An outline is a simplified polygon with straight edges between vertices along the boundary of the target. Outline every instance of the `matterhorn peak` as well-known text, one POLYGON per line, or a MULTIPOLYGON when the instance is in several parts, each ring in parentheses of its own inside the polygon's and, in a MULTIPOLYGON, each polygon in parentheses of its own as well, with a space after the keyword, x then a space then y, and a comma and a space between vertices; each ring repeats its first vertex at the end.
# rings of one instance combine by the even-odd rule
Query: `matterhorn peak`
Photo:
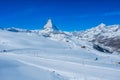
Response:
POLYGON ((53 31, 57 31, 59 29, 55 26, 54 26, 51 19, 48 19, 47 23, 44 25, 44 29, 42 29, 49 32, 53 31))
POLYGON ((44 28, 52 28, 53 24, 52 25, 52 20, 50 19, 49 18, 47 22, 44 26, 44 28))

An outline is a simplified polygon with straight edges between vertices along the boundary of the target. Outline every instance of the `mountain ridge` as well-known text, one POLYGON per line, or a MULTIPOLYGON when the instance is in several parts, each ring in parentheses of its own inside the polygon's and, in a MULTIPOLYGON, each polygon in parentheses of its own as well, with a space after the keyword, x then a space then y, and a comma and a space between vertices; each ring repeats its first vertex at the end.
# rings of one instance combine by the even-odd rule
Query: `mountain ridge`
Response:
POLYGON ((48 19, 47 23, 44 25, 43 29, 39 30, 28 30, 16 28, 12 27, 13 28, 6 28, 6 29, 4 28, 0 30, 4 30, 14 32, 21 32, 34 33, 49 39, 57 41, 64 42, 64 43, 69 45, 72 49, 73 47, 76 48, 84 45, 84 46, 87 44, 85 42, 87 42, 91 44, 93 47, 91 47, 97 49, 94 46, 97 46, 101 48, 104 53, 104 50, 106 50, 111 53, 113 53, 117 51, 118 53, 120 50, 119 51, 120 47, 120 46, 117 45, 120 45, 120 39, 119 41, 120 33, 120 25, 109 25, 107 26, 103 23, 102 23, 99 25, 90 29, 84 30, 86 31, 68 32, 59 30, 56 26, 54 26, 51 19, 48 19), (82 42, 83 42, 82 44, 81 42, 82 42))

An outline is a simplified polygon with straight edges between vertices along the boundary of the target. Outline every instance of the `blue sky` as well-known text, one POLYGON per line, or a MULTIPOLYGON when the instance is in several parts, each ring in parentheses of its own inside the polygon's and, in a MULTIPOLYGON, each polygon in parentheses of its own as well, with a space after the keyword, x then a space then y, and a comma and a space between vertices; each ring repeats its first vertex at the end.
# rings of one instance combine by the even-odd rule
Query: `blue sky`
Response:
POLYGON ((115 24, 120 24, 120 0, 0 0, 0 27, 15 27, 29 29, 41 29, 46 22, 48 18, 50 18, 54 21, 53 22, 59 29, 67 31, 82 30, 83 30, 99 25, 100 23, 104 23, 108 25, 115 24))

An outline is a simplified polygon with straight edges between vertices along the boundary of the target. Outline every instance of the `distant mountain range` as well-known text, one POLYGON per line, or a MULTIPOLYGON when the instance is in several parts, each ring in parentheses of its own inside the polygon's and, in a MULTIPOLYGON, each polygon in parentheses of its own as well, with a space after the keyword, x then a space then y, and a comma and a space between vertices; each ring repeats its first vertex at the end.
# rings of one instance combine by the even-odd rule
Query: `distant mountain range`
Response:
POLYGON ((119 54, 120 52, 120 25, 112 25, 106 26, 106 25, 102 23, 96 27, 94 27, 90 29, 84 31, 80 31, 74 32, 76 31, 71 32, 63 31, 59 30, 55 25, 54 26, 51 19, 50 18, 44 26, 42 30, 30 30, 15 28, 14 27, 10 28, 0 28, 2 30, 14 32, 18 32, 33 33, 38 34, 40 36, 44 36, 46 38, 56 41, 64 42, 65 44, 69 45, 70 48, 78 48, 82 46, 89 47, 89 48, 97 50, 102 52, 109 53, 119 54))

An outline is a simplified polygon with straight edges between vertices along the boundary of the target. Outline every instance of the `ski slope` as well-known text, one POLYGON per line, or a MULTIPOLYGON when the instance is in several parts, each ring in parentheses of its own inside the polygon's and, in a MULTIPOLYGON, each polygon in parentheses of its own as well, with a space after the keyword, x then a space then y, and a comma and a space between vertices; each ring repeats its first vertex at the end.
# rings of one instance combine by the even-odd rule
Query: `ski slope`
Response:
POLYGON ((24 54, 6 53, 1 53, 0 56, 0 64, 1 62, 0 67, 1 65, 0 71, 1 69, 0 75, 1 73, 0 78, 1 76, 2 80, 18 80, 17 78, 24 80, 119 80, 120 76, 119 77, 120 70, 120 66, 115 64, 109 65, 109 64, 107 65, 98 63, 99 65, 99 66, 94 63, 92 64, 89 63, 89 61, 81 60, 82 61, 76 60, 76 61, 72 61, 72 59, 74 60, 75 58, 76 57, 71 57, 70 59, 66 57, 65 56, 66 60, 62 58, 64 57, 62 56, 61 56, 58 58, 57 58, 59 55, 55 58, 55 56, 51 57, 45 56, 44 54, 44 58, 41 54, 41 56, 36 55, 34 56, 24 54), (112 66, 113 65, 115 66, 112 66))

